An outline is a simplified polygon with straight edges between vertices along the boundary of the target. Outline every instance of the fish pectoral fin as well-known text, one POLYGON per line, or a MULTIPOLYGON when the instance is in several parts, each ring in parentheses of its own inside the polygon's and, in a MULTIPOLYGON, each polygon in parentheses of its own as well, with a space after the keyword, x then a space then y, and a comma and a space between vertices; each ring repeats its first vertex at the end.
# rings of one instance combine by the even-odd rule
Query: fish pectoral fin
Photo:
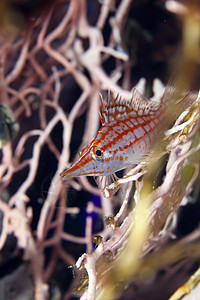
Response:
POLYGON ((104 191, 106 188, 106 187, 115 182, 119 179, 115 173, 110 175, 104 176, 95 176, 94 178, 99 189, 104 193, 104 191))

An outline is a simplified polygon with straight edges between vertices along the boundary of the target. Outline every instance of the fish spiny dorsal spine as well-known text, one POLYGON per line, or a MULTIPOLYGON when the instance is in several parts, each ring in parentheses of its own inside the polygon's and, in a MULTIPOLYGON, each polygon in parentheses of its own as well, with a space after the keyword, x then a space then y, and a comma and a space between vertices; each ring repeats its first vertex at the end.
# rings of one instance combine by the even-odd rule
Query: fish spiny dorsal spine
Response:
POLYGON ((103 125, 108 123, 111 121, 118 119, 122 119, 125 117, 129 116, 129 115, 133 117, 142 116, 146 116, 149 114, 153 114, 162 106, 161 103, 154 102, 148 100, 135 89, 133 91, 133 95, 130 101, 122 99, 119 95, 119 93, 114 99, 113 93, 108 92, 107 97, 105 102, 104 104, 103 100, 101 96, 101 112, 100 116, 102 124, 103 125))

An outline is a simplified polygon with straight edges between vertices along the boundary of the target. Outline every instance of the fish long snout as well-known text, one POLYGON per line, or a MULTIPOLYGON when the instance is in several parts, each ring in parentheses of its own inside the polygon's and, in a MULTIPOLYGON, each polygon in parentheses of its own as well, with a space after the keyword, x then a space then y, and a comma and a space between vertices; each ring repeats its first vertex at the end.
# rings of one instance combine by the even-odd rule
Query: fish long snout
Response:
POLYGON ((72 165, 72 166, 60 173, 60 176, 62 181, 78 176, 80 176, 80 170, 77 165, 72 165))

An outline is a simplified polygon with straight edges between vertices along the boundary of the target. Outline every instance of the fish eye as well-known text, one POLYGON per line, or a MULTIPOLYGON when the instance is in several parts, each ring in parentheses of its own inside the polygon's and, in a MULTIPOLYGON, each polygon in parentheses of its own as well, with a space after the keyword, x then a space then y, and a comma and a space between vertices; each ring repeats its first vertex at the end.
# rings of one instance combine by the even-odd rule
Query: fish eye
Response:
POLYGON ((100 149, 97 149, 95 152, 95 153, 98 157, 102 156, 102 153, 100 149))
POLYGON ((96 161, 101 161, 103 158, 103 151, 97 147, 95 145, 91 150, 91 154, 93 159, 96 161))

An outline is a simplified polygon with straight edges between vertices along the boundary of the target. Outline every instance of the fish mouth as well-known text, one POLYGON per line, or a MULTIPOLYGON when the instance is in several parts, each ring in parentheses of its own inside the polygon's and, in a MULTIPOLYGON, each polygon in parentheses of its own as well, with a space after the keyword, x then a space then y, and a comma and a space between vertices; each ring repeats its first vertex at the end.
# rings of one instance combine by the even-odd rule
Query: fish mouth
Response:
POLYGON ((67 173, 66 175, 67 170, 64 170, 64 171, 60 173, 60 175, 61 181, 63 181, 71 178, 73 177, 70 177, 67 173))
POLYGON ((60 173, 60 176, 62 181, 70 179, 75 177, 86 176, 102 176, 104 175, 104 171, 95 171, 85 170, 81 172, 78 170, 73 166, 71 168, 67 169, 60 173), (73 170, 74 169, 76 170, 73 170))
POLYGON ((78 177, 83 176, 88 174, 85 173, 87 173, 84 167, 79 165, 81 164, 78 162, 80 161, 76 162, 69 167, 69 168, 64 170, 64 171, 60 173, 60 176, 62 181, 76 177, 78 177))
POLYGON ((60 173, 60 176, 62 181, 73 178, 74 177, 81 176, 78 174, 76 174, 76 172, 73 172, 70 167, 69 169, 67 169, 60 173))

